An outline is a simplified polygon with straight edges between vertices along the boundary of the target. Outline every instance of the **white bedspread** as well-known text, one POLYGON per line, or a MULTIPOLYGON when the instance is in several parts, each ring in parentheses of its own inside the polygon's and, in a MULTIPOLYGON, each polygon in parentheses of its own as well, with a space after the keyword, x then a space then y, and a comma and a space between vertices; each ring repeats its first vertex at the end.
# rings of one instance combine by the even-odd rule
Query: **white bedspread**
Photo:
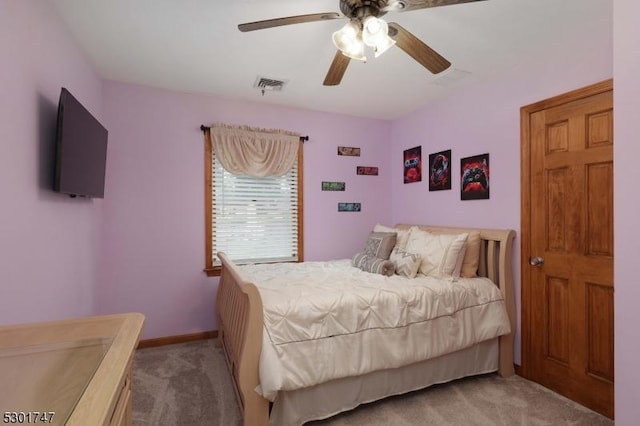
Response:
POLYGON ((242 266, 241 270, 249 280, 258 286, 263 301, 265 329, 260 364, 260 393, 273 402, 279 390, 294 390, 339 378, 368 373, 372 371, 398 367, 443 355, 510 332, 510 326, 501 291, 489 279, 479 278, 450 281, 421 276, 411 279, 398 276, 387 277, 365 272, 351 266, 349 259, 329 262, 313 262, 242 266))

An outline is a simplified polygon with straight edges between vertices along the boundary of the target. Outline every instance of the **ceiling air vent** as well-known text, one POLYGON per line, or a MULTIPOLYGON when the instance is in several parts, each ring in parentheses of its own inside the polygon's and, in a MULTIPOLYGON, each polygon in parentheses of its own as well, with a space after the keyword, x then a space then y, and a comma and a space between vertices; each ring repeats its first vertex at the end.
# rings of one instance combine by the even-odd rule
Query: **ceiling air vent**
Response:
POLYGON ((258 76, 255 81, 253 87, 261 91, 263 96, 266 91, 281 91, 286 83, 285 80, 274 79, 261 76, 258 76))

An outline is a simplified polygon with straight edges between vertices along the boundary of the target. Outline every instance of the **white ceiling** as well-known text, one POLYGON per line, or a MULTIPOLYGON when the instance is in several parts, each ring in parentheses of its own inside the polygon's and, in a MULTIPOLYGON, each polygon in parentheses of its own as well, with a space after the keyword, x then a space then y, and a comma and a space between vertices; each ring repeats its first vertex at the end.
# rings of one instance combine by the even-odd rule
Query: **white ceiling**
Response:
POLYGON ((529 61, 535 63, 543 58, 547 50, 574 44, 611 16, 611 0, 493 0, 388 14, 383 18, 389 22, 397 22, 453 63, 452 67, 440 75, 441 81, 397 47, 365 63, 351 61, 341 85, 327 88, 322 83, 336 51, 330 35, 345 24, 346 19, 300 24, 243 33, 237 29, 237 24, 286 16, 325 12, 340 12, 337 0, 53 0, 53 4, 101 76, 111 80, 137 83, 161 88, 374 118, 391 119, 404 115, 437 98, 483 80, 499 78, 500 74, 529 61), (283 91, 262 93, 252 86, 257 76, 287 80, 283 91), (450 70, 463 78, 443 85, 450 70))

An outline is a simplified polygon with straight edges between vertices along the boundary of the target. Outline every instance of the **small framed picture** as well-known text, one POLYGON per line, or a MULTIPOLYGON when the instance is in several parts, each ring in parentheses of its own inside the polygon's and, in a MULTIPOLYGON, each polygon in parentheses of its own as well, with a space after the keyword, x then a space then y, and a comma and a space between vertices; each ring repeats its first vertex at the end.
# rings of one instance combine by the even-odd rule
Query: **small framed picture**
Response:
POLYGON ((489 154, 478 155, 461 159, 461 176, 460 180, 461 196, 461 200, 468 200, 489 199, 490 191, 490 181, 489 154))
POLYGON ((377 176, 378 174, 378 167, 368 166, 357 166, 357 175, 364 175, 377 176))
POLYGON ((441 151, 442 152, 434 153, 429 155, 429 191, 450 190, 451 188, 451 150, 441 151))
POLYGON ((342 202, 338 203, 338 211, 341 212, 360 212, 361 210, 361 203, 357 202, 342 202))
POLYGON ((360 156, 360 148, 358 147, 350 147, 338 146, 338 155, 341 156, 360 156))
POLYGON ((322 191, 345 191, 345 186, 346 188, 345 182, 335 182, 323 181, 321 185, 322 187, 322 191))
POLYGON ((413 148, 405 150, 403 155, 404 163, 404 184, 409 183, 418 182, 422 180, 421 169, 421 145, 413 148))

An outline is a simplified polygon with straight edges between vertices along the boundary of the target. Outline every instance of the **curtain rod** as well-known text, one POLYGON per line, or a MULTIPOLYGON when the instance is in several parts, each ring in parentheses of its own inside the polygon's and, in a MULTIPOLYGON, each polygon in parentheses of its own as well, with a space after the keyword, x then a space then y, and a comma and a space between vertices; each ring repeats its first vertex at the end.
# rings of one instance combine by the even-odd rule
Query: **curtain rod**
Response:
MULTIPOLYGON (((209 130, 210 128, 209 126, 201 125, 200 128, 200 130, 204 132, 205 130, 209 130)), ((309 136, 300 136, 300 140, 303 142, 307 141, 309 140, 309 136)))

